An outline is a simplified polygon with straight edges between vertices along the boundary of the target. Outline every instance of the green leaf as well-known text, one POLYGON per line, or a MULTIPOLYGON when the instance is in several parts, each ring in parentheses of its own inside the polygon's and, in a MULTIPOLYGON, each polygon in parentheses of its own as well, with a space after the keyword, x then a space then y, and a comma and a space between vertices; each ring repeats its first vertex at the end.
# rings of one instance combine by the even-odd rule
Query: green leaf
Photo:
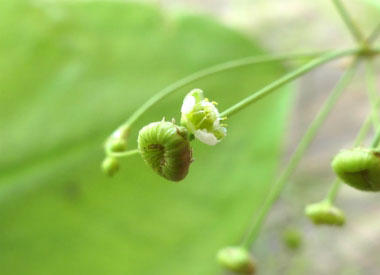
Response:
MULTIPOLYGON (((241 238, 253 212, 260 207, 274 177, 289 100, 288 94, 283 89, 229 119, 227 137, 214 148, 194 141, 194 162, 186 179, 178 184, 171 183, 157 176, 137 155, 121 161, 122 169, 112 180, 101 174, 100 166, 103 156, 102 145, 107 136, 130 114, 156 92, 170 83, 199 69, 236 58, 264 53, 256 44, 240 34, 204 17, 185 15, 174 17, 165 16, 155 8, 138 4, 109 2, 45 4, 35 1, 27 4, 23 1, 3 1, 0 5, 0 216, 0 263, 2 274, 75 274, 186 275, 219 274, 220 270, 215 261, 216 251, 223 246, 236 244, 241 238)), ((285 72, 278 63, 246 67, 223 73, 198 82, 180 91, 149 111, 137 124, 131 133, 130 148, 135 148, 138 130, 147 123, 173 117, 179 121, 182 98, 192 88, 201 87, 209 98, 219 102, 218 109, 223 110, 285 72)))

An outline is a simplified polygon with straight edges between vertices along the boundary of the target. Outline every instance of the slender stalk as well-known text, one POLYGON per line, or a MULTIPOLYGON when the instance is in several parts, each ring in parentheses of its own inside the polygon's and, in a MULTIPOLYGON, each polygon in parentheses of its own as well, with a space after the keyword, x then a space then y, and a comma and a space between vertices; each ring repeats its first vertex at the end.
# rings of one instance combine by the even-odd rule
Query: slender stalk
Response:
MULTIPOLYGON (((359 131, 354 143, 354 147, 359 146, 363 141, 367 135, 370 129, 371 122, 373 122, 374 128, 375 130, 380 126, 379 121, 377 108, 379 107, 380 101, 377 96, 376 87, 375 75, 373 67, 372 59, 369 59, 366 64, 366 71, 367 87, 369 100, 371 104, 371 114, 367 118, 363 125, 359 131)), ((325 200, 331 204, 335 202, 337 195, 342 184, 341 180, 338 178, 336 178, 333 183, 327 195, 325 200)), ((368 45, 374 42, 380 32, 380 22, 371 33, 366 40, 368 45)), ((373 147, 377 146, 376 142, 379 142, 375 140, 375 144, 373 147)))
POLYGON ((371 44, 371 43, 375 42, 375 41, 378 37, 378 36, 380 33, 380 22, 379 22, 371 33, 367 39, 367 44, 371 44))
POLYGON ((347 10, 344 6, 340 0, 332 0, 332 1, 334 5, 344 22, 351 33, 356 42, 361 43, 365 42, 364 38, 361 32, 352 18, 349 14, 347 10))
POLYGON ((245 66, 256 64, 274 62, 280 62, 289 60, 300 59, 306 59, 311 58, 322 55, 327 52, 314 52, 310 53, 301 53, 289 54, 269 55, 248 57, 230 61, 213 66, 199 71, 183 78, 171 84, 163 89, 157 93, 147 101, 127 119, 123 125, 131 126, 137 120, 150 108, 161 101, 168 96, 179 89, 184 87, 189 84, 215 74, 229 70, 245 66))
POLYGON ((330 61, 344 56, 351 55, 358 53, 358 50, 354 49, 348 49, 350 50, 337 51, 330 53, 326 54, 311 61, 299 68, 292 72, 287 74, 281 78, 271 83, 260 90, 254 93, 250 96, 239 102, 223 112, 221 113, 221 117, 230 116, 245 108, 249 105, 255 102, 279 88, 312 70, 312 69, 330 61))
POLYGON ((326 201, 333 205, 336 199, 337 195, 342 183, 340 179, 336 177, 329 191, 325 200, 326 201))
POLYGON ((129 156, 136 154, 140 153, 139 152, 139 150, 137 148, 135 149, 122 152, 108 152, 108 156, 113 157, 117 157, 117 158, 129 156))
POLYGON ((371 148, 375 148, 378 147, 378 146, 380 142, 380 127, 379 127, 376 132, 371 144, 371 148))
POLYGON ((339 81, 333 90, 325 103, 307 130, 285 168, 278 179, 276 181, 259 212, 248 231, 248 233, 244 239, 243 244, 248 247, 255 241, 260 231, 265 218, 271 207, 277 199, 280 193, 287 181, 289 177, 293 172, 307 149, 313 140, 317 132, 342 93, 345 89, 354 75, 358 61, 356 60, 344 74, 339 81))
POLYGON ((368 96, 371 106, 372 120, 376 129, 380 124, 377 108, 376 104, 376 100, 378 96, 376 89, 376 85, 375 74, 372 61, 371 59, 368 59, 366 63, 366 80, 368 96))
MULTIPOLYGON (((371 112, 370 116, 369 114, 366 119, 358 133, 353 146, 355 147, 361 145, 368 133, 371 128, 371 126, 373 120, 373 116, 371 112)), ((336 178, 330 188, 325 200, 329 202, 330 204, 334 204, 335 201, 339 190, 342 183, 340 179, 336 178)), ((378 100, 375 104, 377 108, 380 104, 380 100, 378 100)))

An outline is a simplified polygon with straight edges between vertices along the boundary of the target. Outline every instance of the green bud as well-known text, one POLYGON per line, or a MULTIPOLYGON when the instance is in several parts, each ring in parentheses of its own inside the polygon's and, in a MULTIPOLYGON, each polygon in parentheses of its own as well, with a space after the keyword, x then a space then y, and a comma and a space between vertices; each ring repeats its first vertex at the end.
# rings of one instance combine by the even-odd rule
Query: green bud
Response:
POLYGON ((106 157, 102 163, 102 169, 105 174, 109 176, 112 176, 119 170, 120 166, 119 162, 116 158, 110 157, 106 157))
POLYGON ((138 149, 146 164, 152 168, 159 175, 171 181, 179 181, 185 178, 188 172, 190 164, 192 163, 192 150, 190 146, 189 135, 185 127, 176 126, 173 122, 167 122, 163 120, 163 121, 151 123, 140 130, 138 138, 138 149))
POLYGON ((127 141, 123 139, 114 139, 110 141, 110 148, 111 152, 122 152, 126 150, 127 148, 127 141))
POLYGON ((311 204, 307 206, 305 210, 305 214, 314 222, 314 224, 320 225, 324 224, 325 225, 333 225, 340 226, 344 225, 345 221, 345 217, 343 212, 339 209, 328 202, 326 201, 322 201, 322 202, 311 204))
POLYGON ((241 247, 227 247, 220 250, 217 255, 217 261, 227 270, 242 274, 254 274, 256 269, 256 265, 251 255, 245 248, 241 247))
POLYGON ((358 147, 360 148, 356 148, 348 150, 343 150, 338 154, 335 157, 332 162, 332 167, 335 172, 342 181, 355 188, 364 191, 380 191, 380 151, 376 149, 368 149, 358 147))
POLYGON ((295 228, 289 227, 283 233, 283 241, 286 246, 287 247, 292 250, 297 250, 301 247, 302 243, 302 236, 299 230, 295 228))
POLYGON ((206 98, 205 98, 202 90, 198 89, 194 89, 188 93, 185 97, 181 110, 182 115, 181 118, 181 124, 188 129, 189 133, 202 142, 209 145, 215 145, 225 137, 227 132, 225 126, 219 122, 224 119, 220 117, 218 110, 215 106, 216 104, 215 102, 211 102, 206 98))
POLYGON ((126 150, 127 148, 127 139, 130 130, 129 127, 124 125, 116 130, 107 140, 105 145, 109 152, 122 152, 126 150))

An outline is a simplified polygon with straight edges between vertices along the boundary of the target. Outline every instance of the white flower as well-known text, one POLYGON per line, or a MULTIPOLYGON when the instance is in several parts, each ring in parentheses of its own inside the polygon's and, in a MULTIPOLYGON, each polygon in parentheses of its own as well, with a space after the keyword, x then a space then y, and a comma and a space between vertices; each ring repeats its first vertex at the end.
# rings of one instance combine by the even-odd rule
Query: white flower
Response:
POLYGON ((220 115, 215 102, 211 102, 203 96, 203 91, 199 89, 194 89, 185 96, 181 110, 182 114, 181 120, 181 124, 187 128, 190 133, 194 135, 197 139, 206 144, 211 145, 215 145, 225 137, 227 132, 224 124, 220 124, 220 120, 224 120, 220 116, 220 115))

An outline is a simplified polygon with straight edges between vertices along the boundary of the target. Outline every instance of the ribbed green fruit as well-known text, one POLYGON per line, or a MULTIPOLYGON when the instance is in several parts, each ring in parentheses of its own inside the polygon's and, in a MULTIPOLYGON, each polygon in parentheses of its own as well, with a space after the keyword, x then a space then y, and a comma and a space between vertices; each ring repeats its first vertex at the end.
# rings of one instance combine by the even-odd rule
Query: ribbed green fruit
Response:
POLYGON ((180 181, 186 177, 192 160, 192 150, 190 145, 189 136, 186 128, 178 126, 171 122, 160 121, 158 122, 151 123, 140 130, 138 137, 138 149, 145 162, 157 173, 161 176, 171 181, 180 181))

